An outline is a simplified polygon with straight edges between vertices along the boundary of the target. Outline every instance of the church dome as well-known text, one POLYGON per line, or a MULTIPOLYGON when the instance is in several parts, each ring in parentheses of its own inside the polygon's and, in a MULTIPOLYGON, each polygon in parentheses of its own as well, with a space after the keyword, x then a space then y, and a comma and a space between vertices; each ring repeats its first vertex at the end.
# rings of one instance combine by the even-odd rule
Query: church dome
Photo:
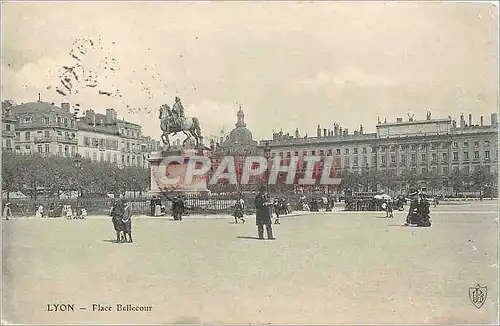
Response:
POLYGON ((224 142, 222 146, 227 148, 244 147, 256 147, 258 142, 253 140, 252 132, 248 129, 246 127, 244 120, 244 113, 240 108, 237 114, 237 123, 235 124, 236 128, 232 129, 228 137, 224 142))

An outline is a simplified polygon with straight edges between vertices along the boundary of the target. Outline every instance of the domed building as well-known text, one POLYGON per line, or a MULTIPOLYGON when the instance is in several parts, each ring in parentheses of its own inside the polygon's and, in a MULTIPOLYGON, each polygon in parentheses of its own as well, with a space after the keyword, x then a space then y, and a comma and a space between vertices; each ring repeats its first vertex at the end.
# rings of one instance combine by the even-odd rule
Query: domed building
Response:
POLYGON ((246 128, 246 124, 244 120, 245 115, 240 106, 240 107, 237 113, 237 121, 233 130, 229 134, 223 142, 221 146, 223 150, 231 152, 245 150, 251 151, 257 149, 258 142, 253 140, 252 132, 246 128))

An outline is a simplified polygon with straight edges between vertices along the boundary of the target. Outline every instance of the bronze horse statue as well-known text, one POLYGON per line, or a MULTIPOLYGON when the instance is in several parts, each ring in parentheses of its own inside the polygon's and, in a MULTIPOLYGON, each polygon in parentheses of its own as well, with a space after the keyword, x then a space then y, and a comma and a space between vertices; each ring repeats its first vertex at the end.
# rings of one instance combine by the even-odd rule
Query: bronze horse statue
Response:
POLYGON ((194 137, 196 142, 196 148, 202 145, 202 137, 200 124, 198 118, 194 117, 181 117, 179 118, 175 117, 169 105, 165 104, 160 107, 159 113, 160 125, 162 132, 161 138, 164 144, 169 148, 170 147, 169 134, 176 134, 181 131, 187 136, 183 143, 183 147, 188 140, 192 137, 194 137))

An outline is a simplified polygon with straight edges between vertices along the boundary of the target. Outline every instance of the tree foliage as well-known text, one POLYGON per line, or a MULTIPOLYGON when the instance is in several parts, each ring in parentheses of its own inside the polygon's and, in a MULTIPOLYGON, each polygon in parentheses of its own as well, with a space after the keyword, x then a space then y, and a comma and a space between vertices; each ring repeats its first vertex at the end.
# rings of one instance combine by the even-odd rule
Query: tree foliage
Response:
POLYGON ((88 196, 123 193, 127 191, 146 191, 149 187, 149 170, 138 167, 128 167, 122 168, 107 162, 95 162, 85 159, 78 159, 54 156, 26 155, 17 154, 10 152, 4 152, 2 156, 2 189, 9 192, 16 191, 21 191, 34 199, 42 193, 50 197, 59 197, 64 191, 77 191, 82 196, 88 196))

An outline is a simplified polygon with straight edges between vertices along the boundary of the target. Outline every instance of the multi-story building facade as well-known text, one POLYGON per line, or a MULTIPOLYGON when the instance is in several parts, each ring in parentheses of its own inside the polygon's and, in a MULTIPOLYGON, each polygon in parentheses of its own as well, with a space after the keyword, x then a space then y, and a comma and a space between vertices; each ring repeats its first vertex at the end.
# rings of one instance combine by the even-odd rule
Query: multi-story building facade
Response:
POLYGON ((74 157, 78 151, 76 119, 70 111, 69 103, 62 103, 61 108, 50 103, 38 101, 14 106, 12 110, 16 120, 16 126, 15 137, 16 143, 15 148, 17 153, 27 154, 38 153, 45 155, 62 155, 68 157, 74 157))
POLYGON ((12 111, 13 103, 7 101, 3 101, 2 104, 2 150, 13 150, 15 147, 15 126, 16 120, 12 111))
MULTIPOLYGON (((148 168, 149 164, 147 159, 150 153, 158 149, 159 144, 150 137, 143 137, 141 126, 118 118, 114 109, 107 109, 105 114, 96 113, 92 110, 87 110, 83 117, 77 118, 76 114, 71 112, 69 103, 62 103, 60 108, 53 104, 39 101, 10 107, 13 118, 13 137, 15 141, 15 148, 17 153, 27 154, 38 153, 45 155, 59 155, 69 157, 74 157, 78 154, 83 157, 96 161, 112 162, 120 166, 134 166, 148 168)), ((7 144, 7 139, 3 134, 2 141, 7 144)))
POLYGON ((96 113, 92 110, 87 110, 84 117, 78 120, 78 139, 80 155, 91 160, 111 162, 121 166, 134 166, 146 168, 150 165, 148 159, 150 153, 158 149, 158 143, 149 137, 144 137, 142 134, 141 126, 124 120, 118 119, 115 109, 106 109, 106 114, 102 114, 96 113))
POLYGON ((270 148, 272 157, 279 155, 286 161, 286 157, 297 156, 334 156, 334 166, 337 171, 346 170, 359 173, 370 170, 381 171, 385 170, 391 172, 394 176, 404 174, 409 171, 419 174, 433 171, 438 175, 444 176, 455 170, 471 172, 482 167, 493 173, 498 172, 498 118, 496 113, 491 114, 491 121, 489 125, 484 124, 484 117, 480 118, 480 124, 473 124, 471 114, 467 125, 462 114, 459 125, 449 117, 445 119, 432 119, 429 111, 425 120, 415 120, 411 118, 405 121, 399 117, 395 123, 380 122, 376 125, 377 133, 364 133, 362 126, 352 134, 335 123, 332 130, 322 129, 318 125, 316 137, 300 137, 297 129, 294 136, 281 132, 273 134, 273 139, 260 141, 260 148, 267 143, 270 148))

